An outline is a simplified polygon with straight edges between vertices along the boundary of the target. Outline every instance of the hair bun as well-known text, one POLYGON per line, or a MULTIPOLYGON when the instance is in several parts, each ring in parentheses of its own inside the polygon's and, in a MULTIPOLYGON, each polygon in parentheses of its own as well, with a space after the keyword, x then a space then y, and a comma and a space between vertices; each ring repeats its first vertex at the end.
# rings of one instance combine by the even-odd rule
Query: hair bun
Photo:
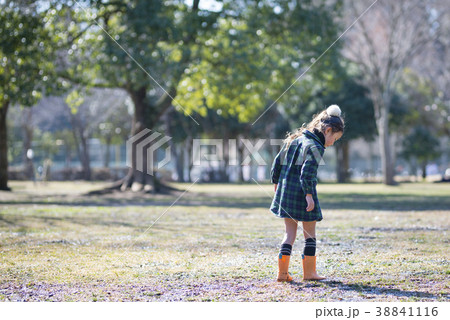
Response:
POLYGON ((326 111, 329 116, 333 116, 340 117, 341 115, 341 110, 339 106, 334 104, 330 106, 326 109, 326 111))

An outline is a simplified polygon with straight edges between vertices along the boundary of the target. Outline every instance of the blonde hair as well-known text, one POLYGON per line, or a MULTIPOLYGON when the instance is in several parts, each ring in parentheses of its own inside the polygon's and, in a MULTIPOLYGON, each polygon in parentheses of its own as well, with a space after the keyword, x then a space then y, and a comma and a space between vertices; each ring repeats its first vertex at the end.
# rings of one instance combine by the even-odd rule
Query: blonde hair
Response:
POLYGON ((304 124, 293 132, 288 134, 284 142, 286 144, 286 148, 288 148, 292 141, 301 136, 304 130, 313 131, 316 129, 324 133, 327 128, 331 128, 333 132, 344 132, 344 120, 341 115, 341 109, 336 105, 332 105, 327 108, 313 117, 312 121, 307 124, 304 124))

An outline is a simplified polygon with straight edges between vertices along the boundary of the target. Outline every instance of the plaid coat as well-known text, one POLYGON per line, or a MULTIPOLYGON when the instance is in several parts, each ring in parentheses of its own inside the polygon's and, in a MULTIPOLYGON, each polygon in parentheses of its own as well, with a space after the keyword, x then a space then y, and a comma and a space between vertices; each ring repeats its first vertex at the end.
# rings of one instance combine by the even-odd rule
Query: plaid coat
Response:
POLYGON ((322 215, 317 195, 316 187, 317 181, 317 169, 322 160, 325 149, 324 145, 320 139, 312 132, 305 130, 301 136, 294 140, 292 142, 287 150, 283 147, 274 160, 271 171, 271 179, 272 183, 277 184, 277 190, 271 205, 270 209, 272 213, 281 218, 292 218, 299 221, 322 221, 322 215), (315 205, 314 209, 309 212, 306 211, 307 203, 305 198, 306 194, 312 194, 315 205))

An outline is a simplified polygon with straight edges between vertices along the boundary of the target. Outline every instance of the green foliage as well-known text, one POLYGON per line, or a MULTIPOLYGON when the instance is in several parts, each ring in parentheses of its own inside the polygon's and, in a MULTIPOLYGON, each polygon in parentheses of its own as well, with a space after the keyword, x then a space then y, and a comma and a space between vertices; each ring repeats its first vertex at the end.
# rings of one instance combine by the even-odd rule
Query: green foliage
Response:
POLYGON ((324 87, 333 87, 336 81, 332 65, 336 63, 335 50, 337 46, 326 55, 300 79, 302 85, 296 84, 283 94, 294 82, 326 49, 337 37, 337 26, 333 23, 332 16, 339 7, 337 4, 313 4, 308 1, 288 5, 286 1, 244 1, 242 2, 227 2, 224 7, 224 12, 230 13, 218 19, 216 34, 213 38, 201 38, 204 42, 201 51, 202 60, 197 63, 193 63, 187 68, 178 88, 178 101, 188 110, 200 110, 201 115, 206 115, 206 108, 211 108, 236 117, 243 122, 247 122, 259 116, 268 103, 280 99, 278 103, 286 106, 287 111, 302 101, 308 100, 324 87))
MULTIPOLYGON (((287 5, 287 1, 223 1, 223 11, 215 12, 192 8, 182 1, 163 2, 157 1, 134 1, 106 2, 93 0, 86 12, 73 9, 70 16, 81 31, 84 24, 92 25, 78 40, 77 46, 69 58, 68 77, 79 83, 112 87, 120 87, 132 92, 145 88, 148 117, 157 117, 159 111, 155 107, 164 90, 178 89, 173 106, 187 114, 196 113, 206 117, 208 108, 236 117, 241 121, 247 122, 259 115, 270 101, 276 100, 294 81, 337 37, 337 28, 332 19, 340 7, 340 2, 314 4, 310 1, 287 5), (95 18, 100 27, 90 20, 91 16, 95 18), (85 80, 77 78, 81 73, 85 80), (96 80, 100 74, 102 80, 96 80)), ((334 86, 335 80, 332 66, 336 59, 336 45, 302 79, 302 86, 296 85, 281 97, 280 103, 291 105, 310 98, 324 87, 334 86)))
POLYGON ((67 95, 65 101, 69 107, 71 111, 72 115, 77 113, 77 108, 81 105, 83 104, 85 96, 85 91, 83 94, 81 90, 74 89, 67 95))
POLYGON ((109 112, 102 120, 93 131, 94 131, 94 137, 98 138, 102 143, 109 145, 116 145, 124 143, 128 136, 130 132, 131 128, 131 117, 128 113, 127 106, 126 102, 116 106, 110 106, 110 109, 114 107, 114 112, 109 112))
POLYGON ((350 140, 358 138, 363 138, 367 140, 373 140, 376 133, 376 126, 372 103, 368 96, 368 89, 358 83, 358 78, 343 74, 341 80, 341 87, 337 91, 332 90, 328 91, 326 95, 321 100, 324 106, 328 106, 332 104, 336 104, 340 106, 345 120, 345 133, 340 141, 350 140))
POLYGON ((82 50, 78 52, 79 58, 89 62, 88 68, 98 70, 103 77, 102 84, 112 87, 120 87, 129 90, 138 90, 143 87, 149 88, 149 98, 156 97, 162 93, 159 84, 166 89, 174 83, 178 82, 179 74, 183 72, 187 57, 191 54, 191 46, 197 34, 207 32, 211 27, 215 13, 204 12, 200 15, 190 9, 181 1, 166 2, 142 0, 138 1, 106 2, 102 1, 91 1, 93 6, 87 8, 88 14, 82 12, 75 18, 82 19, 94 17, 101 27, 93 24, 84 37, 85 41, 82 50))
POLYGON ((54 52, 53 40, 47 26, 51 24, 51 17, 46 16, 46 12, 39 9, 39 2, 34 1, 20 6, 14 1, 1 1, 0 7, 0 106, 7 102, 29 106, 37 102, 42 93, 53 87, 52 81, 54 74, 53 56, 54 52))
POLYGON ((64 151, 66 155, 66 156, 70 156, 76 152, 77 145, 73 134, 73 131, 69 129, 64 129, 59 131, 58 131, 53 134, 53 137, 57 146, 59 145, 63 145, 65 149, 64 151))
POLYGON ((422 126, 416 126, 411 132, 403 141, 403 147, 402 156, 408 160, 417 159, 419 163, 426 163, 439 157, 441 153, 439 141, 426 127, 422 126))
POLYGON ((58 152, 58 148, 57 142, 54 135, 50 132, 43 132, 36 128, 33 140, 33 145, 37 146, 36 150, 40 151, 36 154, 36 158, 50 159, 58 152))
POLYGON ((406 134, 410 132, 412 127, 417 126, 425 127, 431 132, 438 136, 444 135, 448 135, 450 131, 450 109, 443 100, 443 95, 437 91, 434 84, 410 69, 405 69, 399 82, 396 87, 396 93, 393 98, 391 103, 392 107, 390 121, 391 127, 401 132, 406 134))
POLYGON ((17 122, 11 121, 7 121, 7 128, 8 134, 7 139, 8 147, 7 154, 8 164, 16 164, 12 162, 17 159, 21 161, 20 157, 23 152, 23 134, 21 126, 17 122))

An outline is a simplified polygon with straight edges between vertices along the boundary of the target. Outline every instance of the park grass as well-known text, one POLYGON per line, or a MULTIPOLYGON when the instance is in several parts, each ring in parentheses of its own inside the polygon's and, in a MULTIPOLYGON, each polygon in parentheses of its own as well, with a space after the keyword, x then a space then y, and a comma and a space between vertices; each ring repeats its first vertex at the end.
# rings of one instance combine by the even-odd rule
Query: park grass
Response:
POLYGON ((279 243, 283 235, 283 222, 268 211, 273 185, 174 184, 179 191, 173 194, 159 195, 128 193, 87 196, 87 192, 103 187, 104 183, 66 182, 34 185, 26 182, 12 182, 13 193, 0 192, 0 300, 5 301, 449 301, 448 231, 450 219, 450 184, 417 183, 388 187, 378 184, 319 184, 319 191, 324 220, 318 223, 318 271, 329 278, 323 282, 303 282, 301 265, 302 237, 300 228, 293 252, 290 271, 294 278, 294 283, 275 283, 279 243), (181 195, 179 201, 170 206, 181 195))

